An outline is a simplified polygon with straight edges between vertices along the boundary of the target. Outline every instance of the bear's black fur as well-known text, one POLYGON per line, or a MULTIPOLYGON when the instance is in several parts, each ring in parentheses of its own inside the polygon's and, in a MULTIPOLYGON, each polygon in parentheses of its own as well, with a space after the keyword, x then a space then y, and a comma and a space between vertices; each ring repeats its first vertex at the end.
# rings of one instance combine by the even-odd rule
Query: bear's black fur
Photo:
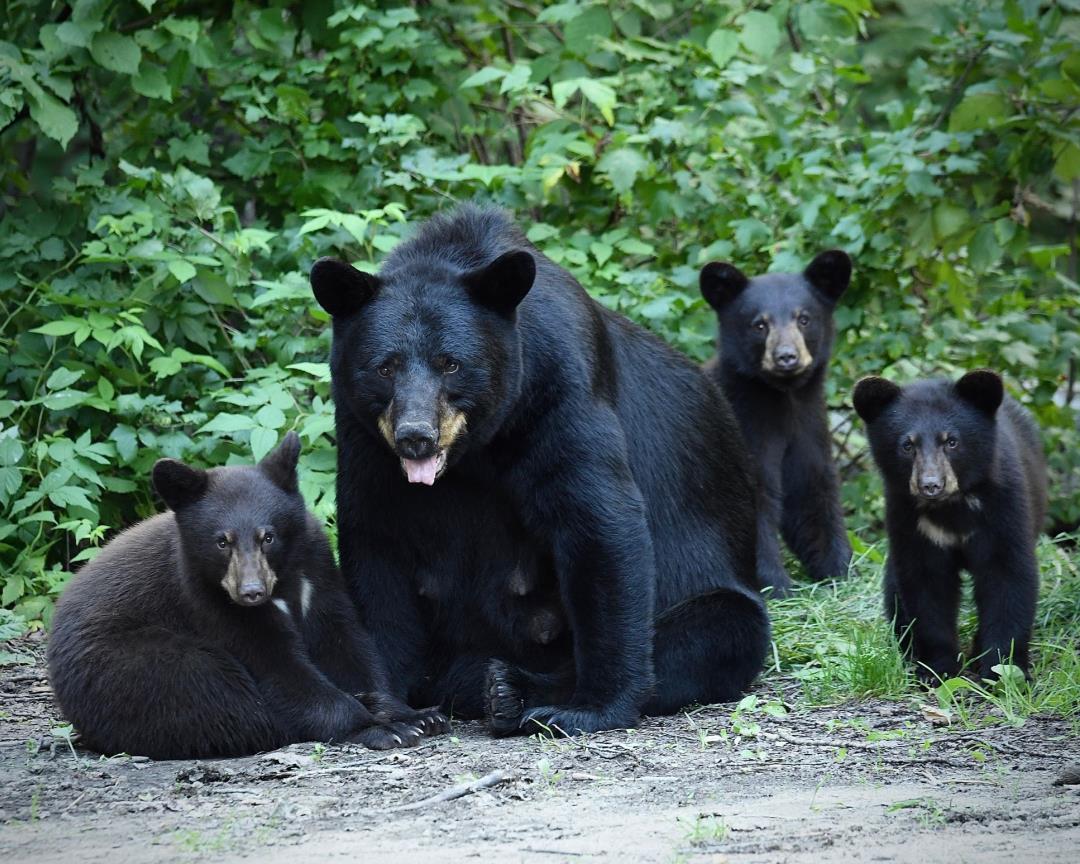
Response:
POLYGON ((537 728, 531 721, 568 733, 634 725, 641 712, 672 712, 687 703, 735 700, 761 669, 769 637, 767 614, 754 585, 754 493, 749 461, 730 410, 701 372, 656 338, 591 300, 571 276, 535 249, 502 211, 467 206, 432 220, 391 254, 377 277, 324 258, 311 271, 314 296, 333 317, 332 369, 339 450, 338 493, 341 559, 346 578, 388 664, 393 691, 417 705, 437 701, 463 716, 489 715, 497 734, 537 728))
POLYGON ((992 371, 980 370, 965 374, 954 384, 944 380, 921 380, 902 388, 877 376, 860 380, 854 392, 854 407, 867 424, 872 453, 884 480, 889 550, 884 586, 886 614, 895 620, 896 632, 920 666, 919 675, 926 680, 953 676, 960 671, 957 625, 961 568, 971 572, 979 621, 972 656, 982 677, 991 678, 992 667, 1008 659, 1025 670, 1039 584, 1035 545, 1046 511, 1046 473, 1039 431, 1029 413, 1004 393, 1001 379, 992 371))
POLYGON ((777 529, 814 581, 846 576, 852 552, 844 525, 827 415, 824 387, 834 335, 832 311, 850 281, 851 261, 843 251, 831 250, 818 255, 802 274, 775 273, 749 278, 729 263, 711 262, 700 272, 700 290, 719 318, 718 355, 705 365, 706 372, 726 394, 757 464, 759 482, 758 545, 758 583, 782 596, 792 584, 781 557, 777 529))
POLYGON ((361 628, 322 529, 305 507, 295 481, 299 439, 291 432, 258 466, 199 470, 173 460, 160 460, 154 467, 154 487, 173 510, 150 518, 119 535, 73 578, 57 604, 48 649, 49 676, 60 707, 87 747, 106 754, 124 752, 156 758, 189 758, 244 755, 303 740, 353 740, 378 749, 415 744, 422 733, 443 731, 447 721, 435 711, 415 712, 388 694, 385 674, 371 641, 361 628))

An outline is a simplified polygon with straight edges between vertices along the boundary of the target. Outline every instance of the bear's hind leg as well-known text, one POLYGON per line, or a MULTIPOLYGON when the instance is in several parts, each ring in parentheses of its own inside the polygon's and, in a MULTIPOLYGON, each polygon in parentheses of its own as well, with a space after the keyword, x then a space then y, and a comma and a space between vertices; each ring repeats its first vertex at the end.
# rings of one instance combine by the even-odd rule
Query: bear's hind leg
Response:
POLYGON ((724 588, 680 602, 663 613, 657 618, 654 655, 656 690, 642 713, 649 715, 672 714, 691 702, 705 704, 738 700, 746 692, 761 670, 768 650, 770 633, 768 617, 760 600, 724 588))

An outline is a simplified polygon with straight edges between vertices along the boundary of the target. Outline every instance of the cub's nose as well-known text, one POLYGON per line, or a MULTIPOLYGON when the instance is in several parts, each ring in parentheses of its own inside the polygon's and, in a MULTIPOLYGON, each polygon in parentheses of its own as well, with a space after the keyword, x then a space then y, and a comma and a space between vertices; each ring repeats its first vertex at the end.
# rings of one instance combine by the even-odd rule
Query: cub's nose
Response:
POLYGON ((929 478, 920 481, 920 491, 923 496, 927 498, 936 498, 942 493, 944 486, 940 479, 936 478, 929 478))
POLYGON ((265 587, 260 583, 256 584, 248 584, 242 585, 239 593, 242 600, 245 604, 252 605, 256 605, 262 602, 266 597, 265 587))
POLYGON ((777 368, 786 371, 793 369, 798 365, 798 355, 794 348, 789 346, 780 346, 774 351, 773 356, 774 362, 777 368))
POLYGON ((395 445, 400 455, 409 459, 426 459, 436 454, 438 439, 438 433, 429 423, 421 422, 403 422, 395 429, 395 445))

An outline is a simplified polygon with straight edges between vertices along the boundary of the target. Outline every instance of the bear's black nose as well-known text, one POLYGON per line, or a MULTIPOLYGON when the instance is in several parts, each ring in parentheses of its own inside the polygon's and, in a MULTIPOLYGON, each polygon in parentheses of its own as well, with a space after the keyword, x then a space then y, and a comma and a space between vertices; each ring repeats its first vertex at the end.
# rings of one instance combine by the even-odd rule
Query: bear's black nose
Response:
POLYGON ((261 586, 242 586, 241 591, 241 597, 245 603, 254 605, 262 601, 265 596, 265 589, 261 586))
POLYGON ((794 348, 789 346, 781 346, 774 351, 773 358, 776 366, 783 370, 788 370, 794 368, 798 362, 798 355, 794 348))
POLYGON ((429 423, 421 422, 403 422, 395 429, 395 444, 400 456, 411 459, 424 459, 435 455, 438 441, 438 433, 429 423))
POLYGON ((920 482, 920 490, 923 496, 929 498, 935 498, 939 496, 944 488, 942 482, 936 478, 924 479, 920 482))

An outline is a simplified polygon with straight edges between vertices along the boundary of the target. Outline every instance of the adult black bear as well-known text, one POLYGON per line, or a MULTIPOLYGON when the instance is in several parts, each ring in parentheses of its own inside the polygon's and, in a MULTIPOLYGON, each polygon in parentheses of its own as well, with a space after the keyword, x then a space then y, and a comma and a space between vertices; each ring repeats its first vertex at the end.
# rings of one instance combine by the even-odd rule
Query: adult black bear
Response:
POLYGON ((754 584, 754 493, 749 461, 730 410, 701 372, 653 336, 591 300, 571 276, 537 251, 501 211, 467 206, 431 221, 389 256, 377 277, 328 258, 316 262, 311 275, 315 297, 333 317, 332 371, 339 447, 338 497, 341 559, 347 581, 387 662, 394 692, 416 704, 438 701, 462 716, 488 715, 497 734, 538 729, 531 721, 567 733, 631 726, 642 713, 672 712, 687 703, 736 699, 759 673, 769 641, 768 618, 754 584))
POLYGON ((825 399, 824 386, 834 335, 832 311, 850 281, 851 263, 845 252, 833 250, 818 255, 802 274, 775 273, 749 278, 731 264, 712 262, 704 267, 699 278, 702 294, 717 313, 719 321, 718 355, 705 365, 706 373, 722 388, 732 406, 758 467, 759 491, 757 576, 762 587, 772 587, 777 596, 785 594, 792 584, 781 559, 777 528, 814 581, 846 576, 852 552, 844 525, 825 399))
POLYGON ((896 631, 920 666, 919 673, 924 680, 954 676, 960 669, 956 623, 960 593, 960 569, 971 572, 979 621, 972 655, 983 678, 991 678, 993 666, 1008 660, 1026 670, 1038 588, 1035 545, 1046 511, 1046 472, 1039 432, 1030 415, 1015 400, 1005 396, 1000 377, 989 370, 967 372, 955 384, 942 380, 922 380, 902 388, 877 376, 860 380, 854 391, 854 407, 867 424, 872 453, 884 480, 889 550, 884 587, 886 614, 894 618, 896 631))
POLYGON ((69 584, 58 602, 48 647, 49 676, 60 707, 88 747, 107 754, 125 752, 161 759, 243 755, 303 740, 351 740, 379 749, 416 744, 422 733, 443 731, 447 721, 435 711, 414 711, 387 694, 385 675, 369 638, 361 628, 322 529, 306 510, 295 479, 300 440, 292 433, 257 466, 199 470, 173 460, 160 460, 154 467, 154 486, 172 510, 148 519, 116 537, 69 584))

